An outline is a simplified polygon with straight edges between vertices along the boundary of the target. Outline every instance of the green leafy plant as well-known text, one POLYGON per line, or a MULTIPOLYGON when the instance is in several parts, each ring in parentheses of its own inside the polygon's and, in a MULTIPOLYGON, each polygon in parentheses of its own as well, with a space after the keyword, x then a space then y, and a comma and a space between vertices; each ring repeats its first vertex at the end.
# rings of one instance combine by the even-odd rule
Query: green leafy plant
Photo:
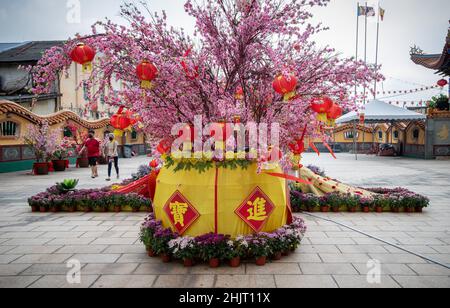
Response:
POLYGON ((431 101, 429 103, 429 107, 432 108, 436 108, 441 111, 446 110, 448 111, 449 109, 449 98, 445 95, 444 94, 440 94, 440 95, 432 97, 431 101))
POLYGON ((63 182, 55 184, 59 192, 62 193, 66 193, 75 189, 79 182, 79 180, 77 179, 65 179, 63 182))

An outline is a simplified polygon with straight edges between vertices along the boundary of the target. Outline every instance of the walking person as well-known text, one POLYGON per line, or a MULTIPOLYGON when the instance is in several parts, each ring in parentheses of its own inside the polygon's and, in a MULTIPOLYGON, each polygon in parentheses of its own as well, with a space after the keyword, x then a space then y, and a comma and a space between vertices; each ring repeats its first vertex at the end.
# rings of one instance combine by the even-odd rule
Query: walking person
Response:
POLYGON ((115 139, 115 138, 114 134, 110 134, 109 139, 106 143, 104 147, 104 154, 107 159, 108 163, 108 177, 105 181, 111 181, 111 176, 113 164, 116 172, 117 178, 118 179, 120 178, 118 160, 119 162, 118 147, 118 143, 115 139))
POLYGON ((92 175, 90 176, 94 179, 98 177, 98 167, 97 167, 99 156, 100 158, 100 143, 96 138, 95 140, 94 132, 90 130, 88 137, 88 138, 85 142, 81 151, 82 154, 86 149, 88 154, 89 166, 90 166, 92 175))

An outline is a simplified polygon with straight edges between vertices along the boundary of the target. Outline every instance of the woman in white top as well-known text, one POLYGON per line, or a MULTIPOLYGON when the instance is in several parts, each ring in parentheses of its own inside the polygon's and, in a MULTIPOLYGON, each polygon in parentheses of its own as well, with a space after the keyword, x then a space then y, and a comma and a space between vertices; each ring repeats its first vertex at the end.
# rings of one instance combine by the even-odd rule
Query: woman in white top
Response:
POLYGON ((104 146, 104 154, 108 161, 108 178, 105 180, 110 181, 111 179, 112 167, 114 163, 114 165, 118 179, 120 178, 119 173, 119 167, 118 162, 119 158, 118 151, 118 142, 113 139, 115 138, 114 134, 110 134, 109 137, 109 141, 106 142, 104 146))

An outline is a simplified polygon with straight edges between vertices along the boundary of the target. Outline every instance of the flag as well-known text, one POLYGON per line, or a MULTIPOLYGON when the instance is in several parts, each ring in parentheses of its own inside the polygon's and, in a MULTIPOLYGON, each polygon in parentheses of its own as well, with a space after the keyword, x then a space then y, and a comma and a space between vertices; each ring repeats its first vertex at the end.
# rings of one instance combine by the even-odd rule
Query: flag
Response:
POLYGON ((380 7, 379 10, 379 14, 382 22, 383 20, 384 22, 385 11, 384 9, 380 7))
POLYGON ((364 6, 358 6, 358 8, 357 12, 358 16, 362 16, 366 15, 366 7, 364 6))
POLYGON ((367 17, 374 17, 376 16, 376 12, 374 7, 366 7, 366 13, 367 17))

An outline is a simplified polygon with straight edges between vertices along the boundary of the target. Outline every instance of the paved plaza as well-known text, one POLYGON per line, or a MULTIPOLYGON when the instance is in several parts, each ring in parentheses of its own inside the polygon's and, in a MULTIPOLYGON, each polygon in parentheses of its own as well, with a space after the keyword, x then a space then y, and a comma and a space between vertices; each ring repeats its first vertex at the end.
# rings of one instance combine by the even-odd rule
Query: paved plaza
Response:
MULTIPOLYGON (((431 263, 417 254, 450 266, 450 161, 428 161, 400 158, 387 158, 360 156, 358 162, 351 154, 340 154, 336 161, 324 154, 319 158, 311 154, 305 154, 304 164, 312 163, 324 168, 329 176, 353 185, 371 187, 392 187, 401 186, 430 197, 432 205, 422 214, 375 214, 351 213, 300 215, 307 221, 308 231, 301 247, 295 254, 263 267, 245 264, 239 268, 222 267, 218 269, 211 269, 203 264, 188 269, 177 263, 163 264, 157 259, 149 258, 138 238, 139 227, 146 213, 67 213, 47 214, 31 213, 26 201, 29 196, 44 190, 55 182, 67 178, 80 178, 80 188, 107 186, 103 178, 92 180, 87 169, 72 169, 65 173, 39 177, 28 175, 24 172, 0 175, 0 287, 217 287, 221 288, 240 287, 246 288, 299 287, 342 287, 450 287, 450 270, 443 266, 431 263), (67 281, 67 260, 78 259, 82 265, 82 284, 70 285, 67 281), (368 260, 378 260, 381 265, 381 283, 369 284, 367 278, 368 260), (416 254, 411 254, 388 244, 392 243, 416 254), (342 226, 346 225, 362 232, 357 232, 342 226)), ((148 158, 142 157, 121 161, 124 179, 136 171, 138 166, 148 162, 148 158)), ((105 176, 105 167, 101 167, 101 175, 105 176)))

